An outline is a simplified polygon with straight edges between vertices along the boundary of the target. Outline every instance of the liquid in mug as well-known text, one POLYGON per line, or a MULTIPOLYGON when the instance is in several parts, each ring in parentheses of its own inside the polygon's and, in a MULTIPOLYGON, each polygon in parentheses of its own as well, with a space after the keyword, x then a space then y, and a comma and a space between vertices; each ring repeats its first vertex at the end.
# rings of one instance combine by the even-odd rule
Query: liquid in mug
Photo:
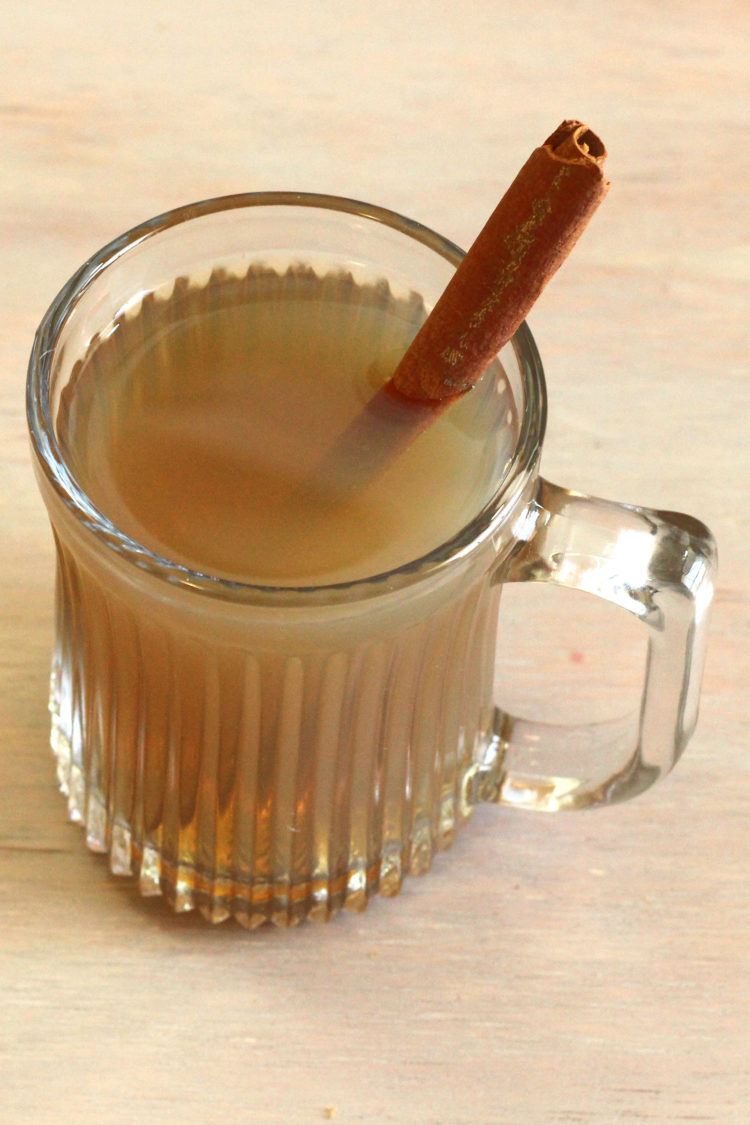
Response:
POLYGON ((301 586, 349 581, 384 572, 423 556, 455 534, 487 501, 501 451, 490 443, 469 403, 437 422, 354 493, 348 488, 349 460, 333 458, 323 481, 315 470, 393 370, 425 315, 418 298, 395 300, 384 283, 356 286, 350 276, 333 274, 323 279, 302 266, 285 274, 258 272, 256 292, 248 302, 232 300, 241 279, 210 287, 178 290, 172 298, 150 299, 140 312, 119 318, 96 345, 63 398, 57 429, 65 456, 90 499, 116 526, 157 554, 196 570, 243 582, 301 586))
MULTIPOLYGON (((165 893, 177 909, 200 908, 208 918, 285 924, 312 913, 325 917, 342 905, 362 907, 373 892, 395 893, 405 872, 425 870, 467 812, 461 786, 492 721, 492 669, 498 590, 485 580, 432 592, 429 610, 416 611, 408 589, 390 595, 374 618, 358 604, 297 611, 286 605, 283 618, 184 590, 164 597, 156 579, 131 567, 126 579, 99 548, 81 562, 58 535, 58 646, 52 675, 53 739, 72 814, 86 823, 90 847, 109 852, 113 871, 138 874, 143 893, 165 893)), ((94 505, 121 531, 162 558, 231 581, 283 588, 341 583, 383 574, 426 555, 461 530, 491 497, 516 444, 511 396, 499 372, 443 415, 358 493, 347 488, 347 465, 317 481, 313 471, 397 365, 426 312, 414 293, 396 297, 382 280, 358 283, 348 274, 295 265, 279 272, 264 266, 214 273, 208 283, 184 280, 126 310, 94 341, 61 395, 56 430, 67 463, 94 505), (510 424, 496 427, 498 400, 510 424)))

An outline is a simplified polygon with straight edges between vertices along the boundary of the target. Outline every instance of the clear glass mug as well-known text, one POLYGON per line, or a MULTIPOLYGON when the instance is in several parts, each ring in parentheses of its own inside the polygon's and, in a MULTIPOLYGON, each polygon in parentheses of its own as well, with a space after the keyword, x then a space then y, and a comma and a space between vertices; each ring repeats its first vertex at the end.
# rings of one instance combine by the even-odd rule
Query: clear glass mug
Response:
POLYGON ((89 847, 108 854, 113 873, 137 876, 143 895, 163 894, 178 912, 197 908, 212 922, 232 916, 246 926, 330 917, 340 907, 363 909, 373 893, 396 894, 406 873, 424 873, 479 800, 550 811, 608 804, 638 795, 673 766, 694 729, 715 563, 713 539, 705 526, 691 517, 606 502, 561 489, 538 476, 547 405, 541 362, 524 324, 482 382, 488 434, 512 424, 512 449, 486 503, 448 540, 390 572, 327 586, 274 588, 230 581, 178 565, 131 539, 94 506, 61 453, 57 430, 61 398, 88 348, 123 308, 175 278, 204 275, 214 267, 288 257, 348 270, 420 293, 429 311, 463 255, 459 249, 432 231, 384 209, 334 197, 268 192, 223 198, 171 211, 125 234, 92 257, 58 294, 38 330, 29 366, 28 415, 37 476, 53 529, 57 552, 57 630, 51 680, 51 740, 71 817, 85 825, 89 847), (587 591, 637 615, 647 630, 648 652, 640 713, 635 723, 558 727, 517 718, 496 707, 493 683, 498 604, 504 582, 543 581, 587 591))

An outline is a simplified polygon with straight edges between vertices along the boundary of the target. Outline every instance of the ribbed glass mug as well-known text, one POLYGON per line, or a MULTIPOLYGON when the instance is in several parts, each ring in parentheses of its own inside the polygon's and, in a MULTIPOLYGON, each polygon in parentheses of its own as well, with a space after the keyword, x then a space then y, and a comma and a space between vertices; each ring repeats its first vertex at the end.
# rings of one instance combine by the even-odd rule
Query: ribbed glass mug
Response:
POLYGON ((84 823, 90 848, 108 853, 112 872, 137 876, 142 894, 163 894, 177 911, 197 908, 212 922, 232 916, 246 926, 330 917, 340 907, 362 909, 374 893, 396 894, 406 873, 424 873, 479 800, 550 810, 606 804, 637 795, 673 767, 695 725, 715 553, 710 532, 694 518, 595 500, 548 484, 537 473, 547 410, 542 369, 532 337, 523 325, 477 389, 489 436, 511 426, 511 444, 485 501, 448 538, 396 568, 327 585, 280 587, 242 582, 189 568, 138 543, 95 506, 62 453, 58 430, 60 405, 93 341, 104 338, 119 313, 171 281, 266 263, 301 260, 419 294, 429 312, 463 254, 432 231, 382 208, 331 197, 276 192, 221 198, 176 210, 135 228, 93 256, 59 293, 38 330, 29 368, 28 411, 35 465, 57 548, 57 632, 51 679, 52 743, 72 819, 84 823), (563 728, 518 719, 496 707, 493 680, 498 604, 504 582, 545 581, 594 593, 636 615, 647 629, 648 654, 641 707, 634 723, 563 728))

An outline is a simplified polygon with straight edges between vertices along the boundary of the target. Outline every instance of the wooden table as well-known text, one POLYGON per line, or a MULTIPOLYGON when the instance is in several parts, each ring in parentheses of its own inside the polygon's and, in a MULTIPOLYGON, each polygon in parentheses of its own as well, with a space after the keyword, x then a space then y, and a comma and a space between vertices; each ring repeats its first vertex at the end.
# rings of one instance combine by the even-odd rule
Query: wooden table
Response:
MULTIPOLYGON (((750 233, 747 202, 750 162, 747 5, 729 0, 637 0, 629 4, 568 0, 378 3, 290 0, 161 4, 38 0, 0 13, 1 70, 3 315, 0 324, 2 631, 0 635, 0 1121, 19 1122, 361 1122, 430 1125, 746 1121, 750 1119, 750 861, 747 667, 750 653, 747 510, 750 233), (547 366, 551 405, 543 468, 549 478, 592 493, 664 508, 685 508, 713 526, 722 561, 699 729, 676 773, 631 805, 598 812, 544 816, 483 807, 426 879, 409 879, 400 897, 330 924, 251 933, 169 913, 112 876, 66 819, 47 744, 46 689, 52 630, 53 546, 29 465, 22 385, 33 330, 54 293, 87 255, 129 225, 185 201, 243 190, 284 188, 332 192, 384 203, 467 245, 528 152, 565 116, 580 116, 602 134, 610 151, 611 196, 530 319, 547 366)), ((575 631, 579 602, 527 589, 507 599, 509 647, 500 666, 539 713, 541 685, 549 682, 548 711, 608 713, 627 686, 628 647, 575 631), (538 623, 529 641, 520 640, 521 620, 532 609, 538 623)))

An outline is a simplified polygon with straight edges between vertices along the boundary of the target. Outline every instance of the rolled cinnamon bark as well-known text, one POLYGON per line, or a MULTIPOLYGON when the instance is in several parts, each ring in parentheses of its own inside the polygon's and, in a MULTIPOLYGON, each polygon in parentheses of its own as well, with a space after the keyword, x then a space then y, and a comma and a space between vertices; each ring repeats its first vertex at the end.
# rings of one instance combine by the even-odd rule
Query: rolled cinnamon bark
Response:
POLYGON ((392 375, 322 458, 312 475, 318 480, 346 478, 349 495, 362 490, 447 409, 476 384, 492 360, 520 325, 548 281, 567 256, 609 187, 601 169, 607 152, 600 139, 583 123, 566 120, 529 158, 487 222, 392 375))
POLYGON ((390 388, 415 401, 436 403, 462 393, 473 387, 496 354, 518 328, 547 283, 569 253, 609 187, 601 169, 607 153, 603 144, 587 126, 577 121, 565 121, 528 159, 478 236, 444 292, 390 379, 390 388))

